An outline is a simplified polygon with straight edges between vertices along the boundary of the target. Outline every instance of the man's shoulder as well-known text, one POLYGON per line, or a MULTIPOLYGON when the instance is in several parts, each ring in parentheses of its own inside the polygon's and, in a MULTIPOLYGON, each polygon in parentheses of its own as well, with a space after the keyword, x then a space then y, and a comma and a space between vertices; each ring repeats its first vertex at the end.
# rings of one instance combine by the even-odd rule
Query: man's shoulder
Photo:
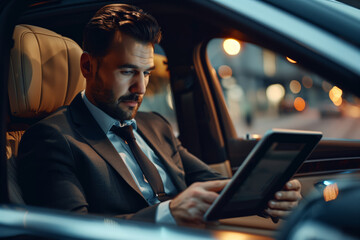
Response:
POLYGON ((63 129, 67 126, 69 125, 69 108, 68 106, 64 106, 57 109, 57 110, 41 120, 40 120, 31 126, 30 127, 27 131, 28 132, 34 129, 38 130, 44 128, 54 128, 59 130, 63 129))
POLYGON ((55 123, 60 121, 60 122, 64 121, 64 117, 66 120, 68 113, 69 115, 69 106, 62 106, 54 112, 52 113, 48 116, 38 122, 39 123, 55 123))
POLYGON ((84 103, 83 103, 81 99, 80 92, 73 100, 70 104, 71 105, 67 105, 60 107, 54 112, 45 118, 39 121, 38 124, 46 124, 55 125, 60 124, 58 125, 64 124, 68 124, 66 123, 71 122, 74 117, 74 115, 81 116, 85 113, 86 113, 86 107, 84 103))
POLYGON ((155 134, 155 133, 159 134, 172 135, 173 133, 170 123, 162 116, 158 113, 154 112, 138 112, 135 118, 135 119, 140 130, 144 132, 147 132, 155 134))
MULTIPOLYGON (((24 149, 24 146, 33 145, 37 142, 42 142, 49 138, 53 139, 58 137, 63 136, 67 133, 72 132, 72 128, 68 121, 68 107, 61 107, 53 113, 32 125, 27 129, 21 139, 20 149, 24 149)), ((19 150, 20 153, 23 150, 19 150)))

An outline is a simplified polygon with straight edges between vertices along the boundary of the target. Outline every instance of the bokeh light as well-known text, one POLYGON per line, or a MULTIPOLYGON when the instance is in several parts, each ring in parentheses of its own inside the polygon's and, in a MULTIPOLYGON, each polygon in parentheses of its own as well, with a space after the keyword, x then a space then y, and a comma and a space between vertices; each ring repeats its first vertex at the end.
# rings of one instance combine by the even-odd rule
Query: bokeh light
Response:
POLYGON ((305 88, 311 88, 313 85, 313 80, 308 76, 304 76, 302 79, 302 83, 305 88))
POLYGON ((228 55, 235 55, 239 54, 241 47, 240 42, 235 39, 225 39, 223 43, 223 47, 225 51, 228 55))
POLYGON ((228 77, 230 78, 226 78, 221 81, 222 86, 227 89, 231 89, 232 87, 236 85, 236 79, 233 77, 228 77))
POLYGON ((323 191, 324 200, 327 202, 330 201, 334 200, 338 197, 339 191, 338 187, 336 183, 331 184, 327 185, 323 191))
POLYGON ((276 73, 276 67, 277 69, 276 62, 276 54, 273 52, 269 50, 263 49, 263 67, 265 75, 269 77, 273 77, 276 73))
POLYGON ((240 86, 236 85, 233 86, 233 87, 229 89, 228 96, 228 98, 235 102, 239 101, 243 98, 244 94, 243 90, 240 86))
POLYGON ((269 101, 275 103, 279 103, 281 100, 285 95, 285 91, 284 87, 280 84, 271 84, 266 90, 266 95, 269 101))
POLYGON ((300 97, 297 97, 294 101, 294 107, 296 110, 300 112, 304 110, 306 106, 306 103, 304 99, 300 97))
POLYGON ((343 101, 341 97, 333 101, 333 104, 338 107, 339 106, 341 105, 343 101))
POLYGON ((299 81, 295 80, 292 80, 289 85, 289 87, 292 93, 296 94, 300 92, 301 90, 301 83, 300 85, 299 81))
POLYGON ((342 95, 343 91, 339 88, 336 86, 334 86, 329 92, 329 97, 334 104, 336 106, 340 106, 342 103, 342 95))
POLYGON ((289 61, 289 62, 294 64, 298 62, 288 57, 286 57, 287 61, 289 61))
POLYGON ((231 67, 230 67, 226 65, 221 65, 218 69, 218 73, 220 77, 224 79, 227 78, 231 77, 232 75, 232 71, 231 67))

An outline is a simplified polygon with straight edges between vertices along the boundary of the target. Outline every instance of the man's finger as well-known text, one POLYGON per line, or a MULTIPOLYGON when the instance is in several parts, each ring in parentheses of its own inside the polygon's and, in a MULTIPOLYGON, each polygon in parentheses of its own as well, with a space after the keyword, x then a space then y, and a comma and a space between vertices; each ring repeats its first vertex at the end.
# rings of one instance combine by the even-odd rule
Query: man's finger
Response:
POLYGON ((205 213, 211 205, 212 204, 204 203, 204 202, 200 204, 195 208, 198 210, 199 216, 200 217, 202 218, 203 217, 205 213))
POLYGON ((278 217, 283 218, 287 216, 292 212, 290 211, 276 210, 270 209, 266 209, 265 212, 271 216, 274 217, 278 217))
POLYGON ((277 201, 271 200, 270 202, 269 200, 268 206, 273 210, 283 210, 288 211, 292 209, 298 205, 298 202, 296 201, 289 201, 291 202, 285 201, 277 201))
POLYGON ((300 181, 296 180, 298 179, 295 179, 288 181, 285 186, 285 189, 288 190, 293 190, 297 191, 301 189, 301 185, 300 181))
POLYGON ((219 195, 218 193, 212 192, 208 192, 206 193, 201 196, 201 200, 206 203, 211 204, 212 204, 219 195))
POLYGON ((276 192, 275 196, 276 200, 287 201, 297 201, 301 199, 302 198, 300 192, 296 191, 278 191, 280 192, 276 192))
POLYGON ((218 192, 222 190, 227 184, 230 180, 228 179, 224 180, 216 180, 212 181, 202 182, 194 183, 198 186, 201 187, 206 190, 209 191, 218 192))
POLYGON ((194 187, 194 188, 189 190, 188 198, 192 198, 197 199, 203 202, 209 203, 209 204, 213 203, 218 196, 219 194, 215 192, 211 191, 208 191, 204 189, 199 186, 198 187, 194 187))

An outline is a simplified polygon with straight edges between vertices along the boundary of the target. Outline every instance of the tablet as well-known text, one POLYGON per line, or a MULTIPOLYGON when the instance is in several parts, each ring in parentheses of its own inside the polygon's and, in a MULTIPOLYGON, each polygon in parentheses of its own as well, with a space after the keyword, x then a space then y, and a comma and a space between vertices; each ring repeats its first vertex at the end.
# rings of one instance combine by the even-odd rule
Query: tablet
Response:
POLYGON ((220 219, 260 214, 267 206, 268 201, 273 198, 275 193, 283 188, 287 181, 293 176, 304 161, 310 154, 320 140, 322 136, 321 132, 278 129, 271 129, 263 137, 255 146, 236 172, 229 183, 225 187, 220 194, 207 211, 204 216, 204 221, 211 221, 220 219))

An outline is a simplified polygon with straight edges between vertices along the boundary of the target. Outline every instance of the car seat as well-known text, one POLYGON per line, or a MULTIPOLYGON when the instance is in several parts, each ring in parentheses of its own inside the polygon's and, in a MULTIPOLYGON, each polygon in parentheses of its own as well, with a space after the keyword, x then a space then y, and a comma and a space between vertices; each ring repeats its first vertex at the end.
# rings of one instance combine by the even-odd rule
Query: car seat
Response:
POLYGON ((83 51, 76 42, 66 37, 60 35, 54 32, 40 27, 28 25, 16 25, 13 36, 14 46, 11 52, 8 85, 9 109, 9 114, 6 137, 7 144, 6 148, 8 176, 8 180, 9 198, 11 203, 15 203, 24 204, 21 191, 17 183, 16 162, 16 158, 19 144, 24 131, 33 123, 47 116, 61 106, 68 105, 79 92, 85 88, 85 80, 80 71, 80 57, 83 51))

